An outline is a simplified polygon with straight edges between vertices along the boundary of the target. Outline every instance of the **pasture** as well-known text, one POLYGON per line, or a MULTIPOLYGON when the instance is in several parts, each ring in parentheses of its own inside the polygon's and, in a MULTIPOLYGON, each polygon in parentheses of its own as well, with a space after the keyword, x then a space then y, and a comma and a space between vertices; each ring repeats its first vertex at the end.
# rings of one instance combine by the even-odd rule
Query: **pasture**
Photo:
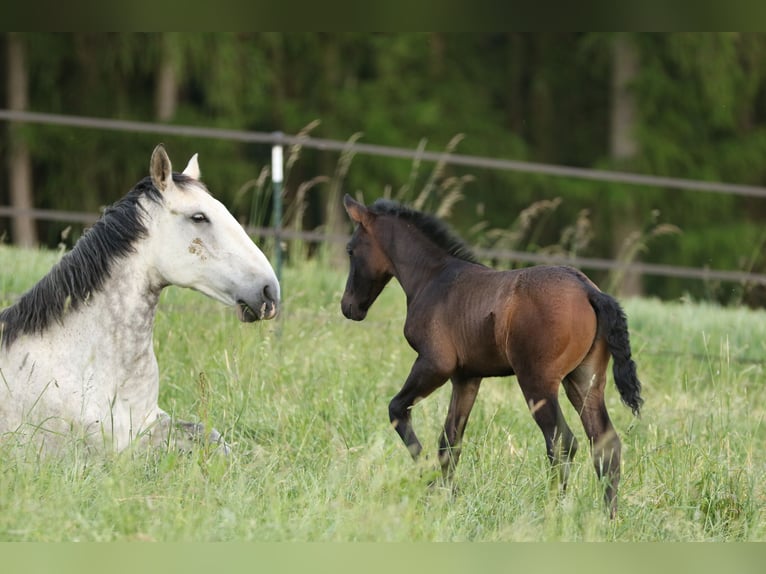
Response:
MULTIPOLYGON (((646 401, 639 420, 622 404, 610 378, 606 394, 608 410, 623 443, 623 470, 617 519, 608 520, 579 419, 566 400, 562 410, 583 447, 574 462, 567 492, 558 498, 549 496, 551 474, 542 436, 529 413, 514 378, 485 380, 471 415, 453 489, 425 486, 437 474, 436 446, 449 399, 449 384, 415 406, 412 415, 427 456, 415 465, 388 421, 387 404, 405 379, 415 354, 403 339, 404 297, 397 283, 387 287, 363 323, 344 320, 339 306, 347 266, 311 261, 284 268, 282 315, 275 321, 241 324, 233 311, 197 293, 172 287, 162 293, 153 339, 160 368, 160 402, 173 416, 210 423, 220 430, 234 450, 230 459, 205 453, 127 451, 117 455, 88 456, 76 442, 62 458, 40 457, 34 452, 0 445, 0 541, 766 541, 766 395, 763 388, 766 357, 766 312, 691 302, 622 301, 628 316, 633 352, 646 401)), ((4 246, 0 248, 0 298, 4 307, 39 279, 60 255, 51 251, 24 251, 4 246)))

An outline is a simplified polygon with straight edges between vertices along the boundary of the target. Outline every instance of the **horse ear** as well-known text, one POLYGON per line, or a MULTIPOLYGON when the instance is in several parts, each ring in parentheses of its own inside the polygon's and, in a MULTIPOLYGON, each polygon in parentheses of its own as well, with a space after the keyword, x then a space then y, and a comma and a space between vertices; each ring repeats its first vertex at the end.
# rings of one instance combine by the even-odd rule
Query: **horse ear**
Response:
POLYGON ((189 161, 186 167, 182 173, 196 180, 200 180, 200 170, 198 162, 198 155, 196 152, 189 161))
POLYGON ((172 183, 172 166, 163 144, 158 144, 155 148, 152 154, 150 164, 150 172, 153 184, 161 192, 166 190, 172 183))
POLYGON ((349 194, 345 194, 343 201, 345 209, 352 220, 363 225, 368 225, 371 223, 373 216, 366 206, 352 198, 349 194))

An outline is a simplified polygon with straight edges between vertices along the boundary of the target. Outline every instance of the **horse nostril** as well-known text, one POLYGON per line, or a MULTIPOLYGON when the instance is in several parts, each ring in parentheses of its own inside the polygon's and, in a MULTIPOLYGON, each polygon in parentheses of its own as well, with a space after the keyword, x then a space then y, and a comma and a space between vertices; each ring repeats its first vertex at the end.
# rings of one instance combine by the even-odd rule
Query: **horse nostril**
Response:
POLYGON ((275 302, 275 300, 271 292, 273 289, 270 284, 266 284, 263 289, 263 295, 266 300, 273 302, 275 302))

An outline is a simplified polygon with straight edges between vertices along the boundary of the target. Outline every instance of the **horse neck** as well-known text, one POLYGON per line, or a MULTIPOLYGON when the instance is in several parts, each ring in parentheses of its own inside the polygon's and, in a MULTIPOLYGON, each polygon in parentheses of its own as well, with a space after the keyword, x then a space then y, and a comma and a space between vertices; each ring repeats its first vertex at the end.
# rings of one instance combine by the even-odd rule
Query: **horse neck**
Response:
POLYGON ((70 312, 62 323, 62 335, 66 337, 74 333, 81 337, 90 337, 90 345, 106 358, 112 356, 116 367, 126 361, 125 369, 139 368, 139 361, 153 361, 152 334, 161 287, 151 282, 147 266, 141 255, 142 249, 139 241, 135 252, 115 262, 101 288, 91 294, 87 303, 70 312))
POLYGON ((141 256, 140 244, 135 254, 125 259, 123 263, 115 266, 106 282, 101 294, 106 308, 114 324, 132 329, 146 337, 151 338, 153 322, 162 286, 158 281, 151 276, 149 269, 141 256))
POLYGON ((441 271, 452 257, 445 251, 436 245, 419 231, 407 225, 402 225, 394 229, 390 229, 383 242, 384 248, 394 269, 393 275, 397 278, 409 301, 441 271))

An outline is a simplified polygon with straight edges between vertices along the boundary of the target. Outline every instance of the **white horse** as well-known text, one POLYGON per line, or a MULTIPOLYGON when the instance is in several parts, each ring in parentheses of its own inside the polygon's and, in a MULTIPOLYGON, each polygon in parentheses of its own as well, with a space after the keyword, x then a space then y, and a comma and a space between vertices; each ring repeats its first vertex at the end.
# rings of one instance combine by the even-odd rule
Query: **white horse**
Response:
POLYGON ((11 437, 27 443, 31 440, 48 451, 60 448, 64 437, 86 438, 86 444, 120 451, 136 440, 143 444, 162 445, 171 440, 186 449, 189 440, 207 439, 229 452, 219 433, 196 424, 173 420, 158 406, 159 370, 153 347, 153 325, 160 292, 170 284, 195 289, 226 305, 236 306, 240 320, 248 322, 276 317, 281 289, 269 261, 223 204, 211 196, 201 181, 196 153, 182 174, 175 173, 163 146, 157 146, 151 156, 150 176, 143 179, 122 199, 110 207, 48 274, 0 315, 0 440, 11 437))

